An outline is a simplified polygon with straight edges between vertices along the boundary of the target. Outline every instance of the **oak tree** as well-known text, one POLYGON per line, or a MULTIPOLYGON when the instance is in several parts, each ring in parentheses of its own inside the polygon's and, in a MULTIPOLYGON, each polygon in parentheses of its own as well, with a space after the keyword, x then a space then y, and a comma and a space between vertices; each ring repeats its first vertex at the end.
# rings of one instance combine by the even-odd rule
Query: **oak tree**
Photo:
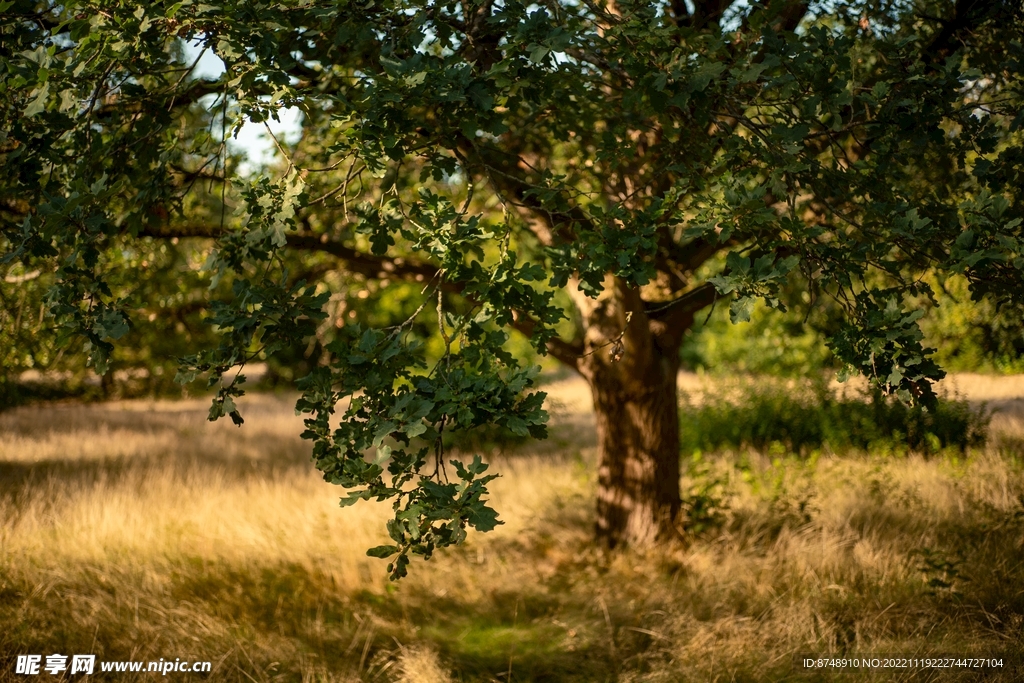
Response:
POLYGON ((210 289, 195 302, 218 340, 181 360, 180 381, 204 378, 216 392, 209 417, 243 421, 236 406, 247 361, 313 350, 315 367, 297 382, 313 459, 327 480, 348 489, 342 501, 393 500, 392 543, 369 551, 391 559, 392 577, 405 575, 411 552, 426 555, 500 522, 486 500, 486 463, 445 461, 444 435, 491 425, 542 438, 547 418, 533 368, 512 353, 511 333, 585 377, 592 389, 599 445, 597 536, 608 545, 653 543, 679 533, 679 425, 676 381, 682 337, 711 306, 728 307, 734 320, 746 320, 756 300, 781 309, 780 287, 799 276, 814 299, 837 301, 845 321, 830 343, 846 374, 857 372, 905 402, 933 402, 932 382, 942 376, 918 330, 929 273, 958 273, 988 305, 1019 305, 1024 297, 1024 90, 1022 84, 1024 14, 1012 0, 770 0, 766 3, 723 0, 296 0, 4 1, 0 2, 0 246, 6 278, 46 272, 49 323, 68 340, 81 339, 97 372, 104 374, 114 344, 138 324, 150 273, 127 255, 170 247, 209 277, 210 289), (230 143, 241 124, 273 121, 285 107, 302 111, 298 140, 276 140, 280 163, 255 174, 230 143), (359 305, 352 292, 380 294, 384 285, 402 293, 387 315, 359 305), (200 77, 187 43, 217 55, 226 67, 218 78, 200 77))

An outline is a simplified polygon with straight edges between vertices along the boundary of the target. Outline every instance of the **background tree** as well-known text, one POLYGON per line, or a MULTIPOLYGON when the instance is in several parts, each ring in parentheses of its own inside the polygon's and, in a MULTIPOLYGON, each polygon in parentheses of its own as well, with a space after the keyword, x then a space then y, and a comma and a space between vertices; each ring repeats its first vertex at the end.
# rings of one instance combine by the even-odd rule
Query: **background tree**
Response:
POLYGON ((1019 304, 1024 291, 1020 188, 1022 171, 1021 11, 1017 3, 986 0, 947 2, 594 3, 473 0, 458 2, 101 2, 46 3, 4 0, 0 55, 3 67, 0 208, 7 273, 54 272, 48 310, 64 334, 81 336, 96 372, 105 374, 114 341, 127 337, 149 292, 110 285, 129 253, 169 240, 209 239, 204 271, 212 281, 205 318, 220 341, 185 359, 178 379, 188 383, 203 374, 217 391, 209 417, 243 421, 234 404, 245 378, 232 369, 255 359, 310 350, 317 366, 298 382, 314 459, 327 480, 351 489, 344 501, 394 499, 393 544, 373 549, 401 577, 411 552, 426 554, 498 523, 486 501, 486 464, 444 463, 443 434, 493 423, 533 437, 544 435, 543 393, 530 391, 535 373, 509 352, 509 328, 584 376, 592 386, 600 452, 597 533, 606 544, 651 542, 674 534, 680 502, 676 379, 683 336, 708 306, 728 304, 733 321, 747 320, 756 301, 784 309, 780 289, 799 273, 813 301, 828 296, 842 315, 829 344, 846 373, 859 372, 904 401, 934 401, 931 382, 943 374, 921 343, 919 320, 931 295, 926 273, 956 273, 989 305, 1019 304), (277 143, 283 164, 271 174, 245 175, 227 142, 243 121, 271 121, 284 106, 303 112, 298 144, 277 143), (217 79, 194 79, 183 41, 198 41, 224 61, 226 71, 217 79), (358 306, 386 286, 402 287, 383 313, 358 306), (424 345, 435 328, 439 354, 428 366, 424 345))

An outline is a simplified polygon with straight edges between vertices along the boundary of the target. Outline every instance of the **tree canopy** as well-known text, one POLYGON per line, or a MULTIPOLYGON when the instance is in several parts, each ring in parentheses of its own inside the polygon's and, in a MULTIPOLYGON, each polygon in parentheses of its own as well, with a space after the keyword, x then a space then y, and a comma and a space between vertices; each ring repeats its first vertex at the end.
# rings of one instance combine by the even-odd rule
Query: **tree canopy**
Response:
POLYGON ((486 500, 486 463, 445 461, 444 434, 494 424, 523 435, 544 436, 547 417, 532 367, 510 350, 512 330, 590 380, 599 416, 620 413, 633 432, 604 419, 599 526, 613 541, 644 539, 656 532, 635 521, 640 507, 659 530, 678 507, 678 434, 674 384, 681 340, 704 308, 727 305, 734 321, 748 320, 756 301, 784 309, 783 287, 800 277, 813 301, 828 298, 842 315, 829 343, 845 374, 860 373, 906 402, 935 400, 931 383, 943 375, 919 331, 935 273, 961 275, 974 298, 996 308, 1024 304, 1024 81, 1024 11, 1011 0, 805 2, 778 0, 762 3, 469 0, 65 2, 0 1, 0 247, 7 280, 45 273, 45 309, 66 344, 82 339, 90 363, 103 375, 115 343, 172 307, 191 306, 192 324, 207 326, 177 374, 182 383, 204 378, 216 392, 209 417, 243 421, 234 400, 243 393, 245 363, 277 355, 313 354, 312 370, 297 382, 314 460, 326 479, 349 490, 341 502, 394 499, 393 543, 369 551, 392 560, 391 576, 404 576, 411 552, 425 555, 500 523, 486 500), (281 163, 254 174, 228 141, 245 122, 269 122, 290 106, 301 110, 301 134, 294 144, 275 139, 281 163), (216 79, 197 77, 189 42, 223 59, 226 71, 216 79), (385 315, 359 304, 360 295, 379 296, 384 286, 396 293, 385 315), (612 457, 617 443, 637 452, 636 466, 612 457), (637 503, 645 487, 665 488, 651 505, 637 503))

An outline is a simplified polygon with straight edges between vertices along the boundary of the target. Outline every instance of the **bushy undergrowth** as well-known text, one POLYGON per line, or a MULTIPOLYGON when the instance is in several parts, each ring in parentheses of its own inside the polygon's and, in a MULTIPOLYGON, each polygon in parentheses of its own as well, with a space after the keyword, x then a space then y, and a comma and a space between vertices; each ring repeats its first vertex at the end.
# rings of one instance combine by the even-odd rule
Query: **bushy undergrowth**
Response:
POLYGON ((855 450, 933 454, 948 449, 964 450, 985 444, 991 414, 983 407, 974 407, 961 398, 941 398, 936 409, 930 411, 920 406, 910 407, 892 398, 873 393, 838 394, 825 385, 787 386, 774 381, 752 382, 731 384, 704 395, 699 403, 689 402, 681 413, 683 454, 730 449, 752 448, 763 451, 775 449, 807 455, 815 451, 845 452, 855 450))

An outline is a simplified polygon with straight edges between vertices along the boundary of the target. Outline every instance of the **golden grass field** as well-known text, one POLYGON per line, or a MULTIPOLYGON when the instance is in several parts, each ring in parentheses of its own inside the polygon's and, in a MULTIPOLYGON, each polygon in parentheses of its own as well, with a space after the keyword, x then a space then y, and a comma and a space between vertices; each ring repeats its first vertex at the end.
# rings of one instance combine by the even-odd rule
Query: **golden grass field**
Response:
MULTIPOLYGON (((244 682, 285 681, 786 681, 1023 680, 1024 597, 1024 379, 958 376, 957 391, 998 408, 986 448, 928 458, 865 453, 844 457, 719 453, 688 461, 684 489, 700 492, 717 522, 682 545, 649 552, 603 553, 590 545, 595 479, 593 424, 585 386, 576 379, 550 384, 555 414, 553 436, 545 443, 488 449, 491 463, 503 476, 493 484, 492 499, 505 524, 492 533, 471 535, 465 546, 413 565, 410 577, 396 585, 386 582, 384 562, 364 556, 366 549, 383 541, 385 510, 368 503, 339 510, 339 491, 322 481, 311 466, 290 395, 255 395, 242 400, 245 427, 207 423, 205 400, 36 406, 0 414, 0 682, 33 680, 13 672, 16 654, 93 653, 100 660, 209 660, 211 675, 169 673, 168 679, 244 682), (795 653, 1003 656, 1005 669, 985 677, 970 671, 809 672, 793 665, 795 653)), ((95 673, 92 680, 154 681, 159 674, 95 673)), ((682 385, 699 400, 703 379, 687 376, 682 385)))

